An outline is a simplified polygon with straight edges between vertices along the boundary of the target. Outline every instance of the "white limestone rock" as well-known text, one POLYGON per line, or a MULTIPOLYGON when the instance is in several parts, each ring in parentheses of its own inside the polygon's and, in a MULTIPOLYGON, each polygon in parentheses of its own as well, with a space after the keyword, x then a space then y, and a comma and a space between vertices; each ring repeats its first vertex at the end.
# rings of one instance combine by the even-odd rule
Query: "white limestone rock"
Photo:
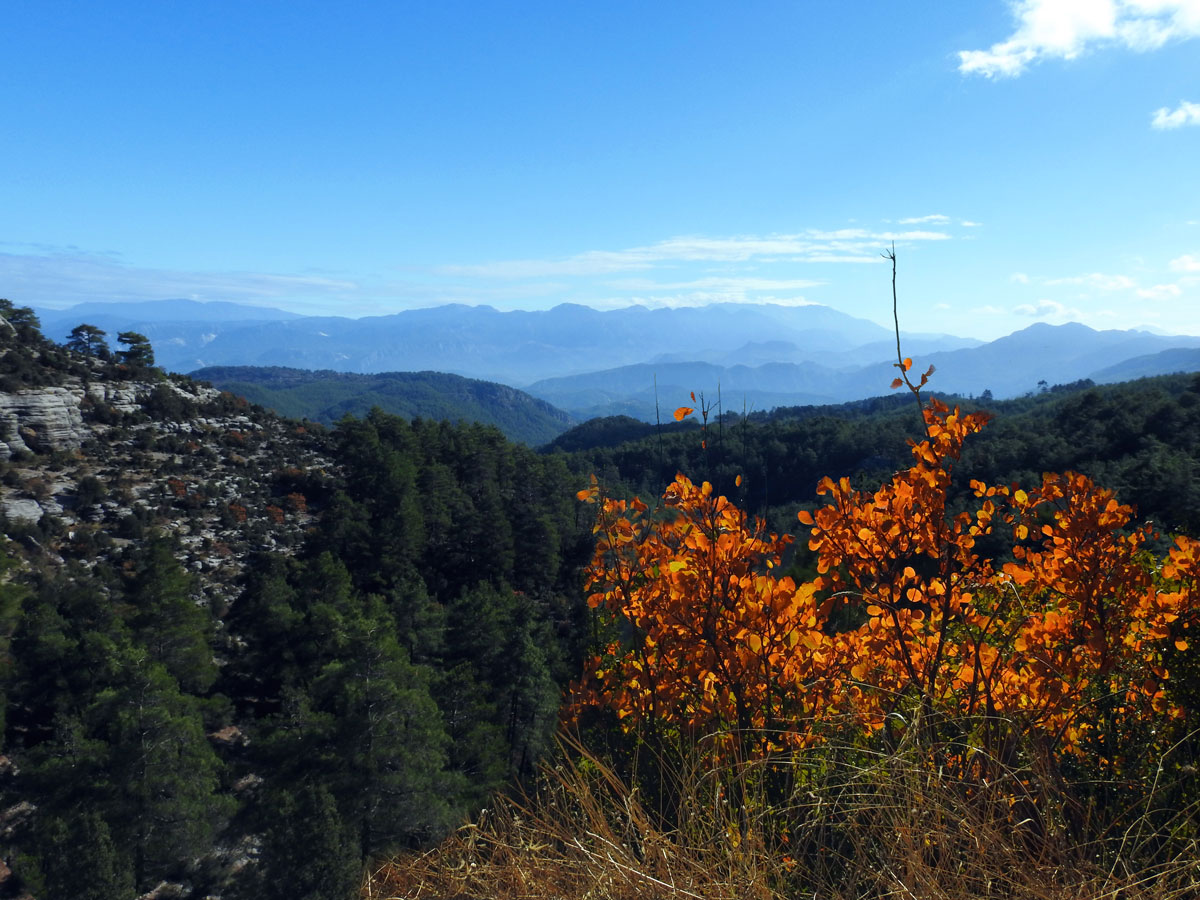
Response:
POLYGON ((55 450, 72 450, 78 448, 86 436, 80 405, 83 397, 83 390, 60 387, 47 387, 0 394, 0 458, 7 459, 16 451, 45 452, 55 450))
POLYGON ((0 510, 7 521, 18 522, 37 523, 42 517, 44 511, 39 503, 35 500, 27 498, 7 497, 0 501, 0 510))

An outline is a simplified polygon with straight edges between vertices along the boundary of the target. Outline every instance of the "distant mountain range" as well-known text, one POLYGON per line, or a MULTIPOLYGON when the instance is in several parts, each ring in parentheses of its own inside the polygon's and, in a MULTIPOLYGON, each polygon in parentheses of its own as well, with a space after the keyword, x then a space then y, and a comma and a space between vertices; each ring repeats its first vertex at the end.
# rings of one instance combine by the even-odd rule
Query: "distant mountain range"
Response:
MULTIPOLYGON (((442 371, 519 386, 545 378, 651 361, 672 353, 687 359, 705 359, 709 355, 726 356, 769 340, 792 361, 817 357, 836 365, 860 362, 855 349, 888 340, 889 332, 879 325, 820 306, 714 304, 706 307, 650 310, 639 306, 605 312, 566 303, 549 310, 502 312, 487 306, 452 305, 357 319, 334 317, 299 317, 264 308, 222 304, 218 311, 192 301, 161 301, 142 304, 90 305, 59 311, 38 310, 46 335, 61 340, 80 321, 96 325, 113 336, 126 329, 143 333, 152 341, 159 364, 180 373, 215 365, 256 365, 369 373, 389 371, 442 371)), ((759 353, 754 362, 774 361, 779 356, 759 353)))
MULTIPOLYGON (((671 411, 694 391, 733 410, 842 402, 885 393, 895 373, 895 336, 886 327, 821 306, 718 304, 702 307, 650 310, 639 306, 605 312, 567 303, 544 311, 502 312, 487 306, 450 305, 358 319, 302 316, 260 307, 173 300, 148 303, 90 304, 60 311, 38 310, 46 335, 62 340, 73 326, 85 321, 106 330, 113 339, 120 330, 140 331, 152 341, 159 365, 182 373, 213 366, 251 366, 324 371, 325 391, 332 373, 442 372, 519 387, 581 420, 592 416, 626 414, 648 421, 671 411)), ((1053 326, 1040 323, 990 343, 946 335, 902 334, 902 348, 921 368, 936 366, 933 389, 969 395, 990 391, 997 399, 1039 390, 1039 383, 1067 383, 1086 378, 1104 381, 1200 369, 1200 337, 1156 334, 1145 331, 1096 331, 1080 324, 1053 326)), ((328 409, 360 408, 351 394, 381 390, 395 398, 406 391, 394 379, 386 384, 342 382, 328 409)))
MULTIPOLYGON (((655 417, 655 378, 660 411, 674 408, 693 392, 703 391, 708 403, 720 402, 726 410, 767 410, 777 406, 840 403, 886 393, 895 373, 895 357, 860 366, 838 369, 816 363, 772 363, 756 366, 717 366, 705 363, 673 363, 620 367, 597 372, 543 380, 530 385, 527 390, 583 420, 594 416, 629 415, 651 422, 655 417)), ((905 344, 905 352, 915 355, 918 370, 935 367, 931 389, 969 396, 990 391, 995 398, 1011 397, 1039 390, 1039 386, 1069 383, 1089 378, 1098 382, 1111 382, 1175 372, 1200 370, 1200 337, 1155 335, 1144 332, 1094 330, 1079 324, 1056 326, 1039 323, 1000 339, 979 346, 922 353, 905 344)))

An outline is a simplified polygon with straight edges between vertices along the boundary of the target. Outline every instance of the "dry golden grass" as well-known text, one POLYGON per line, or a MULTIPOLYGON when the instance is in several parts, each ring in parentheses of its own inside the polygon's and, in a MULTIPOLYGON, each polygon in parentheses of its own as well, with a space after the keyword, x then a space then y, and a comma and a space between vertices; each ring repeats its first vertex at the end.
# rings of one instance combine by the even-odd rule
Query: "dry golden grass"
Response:
POLYGON ((704 768, 697 754, 676 759, 668 768, 671 815, 661 815, 639 791, 575 741, 566 738, 558 763, 547 768, 537 792, 515 799, 503 799, 427 853, 400 856, 371 871, 362 892, 365 900, 480 900, 495 898, 542 900, 610 900, 674 898, 790 900, 941 900, 1173 900, 1200 897, 1200 850, 1194 838, 1181 836, 1196 819, 1195 809, 1159 809, 1159 785, 1151 785, 1133 814, 1103 819, 1078 808, 1068 791, 1051 792, 1032 772, 1012 772, 985 787, 948 778, 920 755, 902 749, 884 756, 853 748, 801 752, 788 759, 787 797, 764 797, 765 769, 786 761, 704 768), (1013 789, 1018 780, 1038 788, 1013 789), (1012 800, 1024 789, 1027 802, 1012 800))

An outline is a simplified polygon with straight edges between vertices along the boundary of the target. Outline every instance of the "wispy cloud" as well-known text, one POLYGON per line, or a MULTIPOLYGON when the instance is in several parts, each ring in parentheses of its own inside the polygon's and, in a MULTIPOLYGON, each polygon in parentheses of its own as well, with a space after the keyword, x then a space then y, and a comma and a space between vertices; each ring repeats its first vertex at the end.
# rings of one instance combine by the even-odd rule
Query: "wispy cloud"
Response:
POLYGON ((615 251, 589 251, 558 260, 505 260, 476 264, 442 266, 437 270, 439 274, 488 278, 531 278, 575 275, 590 276, 651 269, 657 265, 680 262, 744 263, 756 260, 833 263, 846 262, 879 262, 879 246, 892 241, 900 243, 949 240, 951 236, 943 232, 926 230, 882 231, 854 228, 829 230, 812 229, 796 233, 760 236, 750 235, 724 237, 690 236, 673 237, 650 245, 615 251))
POLYGON ((932 214, 924 216, 900 219, 898 223, 903 225, 912 224, 929 224, 944 225, 949 224, 950 220, 948 216, 941 214, 932 214))
POLYGON ((1035 304, 1022 304, 1014 307, 1012 312, 1018 315, 1037 318, 1068 319, 1079 319, 1084 317, 1084 313, 1080 310, 1052 300, 1042 299, 1035 304))
MULTIPOLYGON (((1084 289, 1076 295, 1081 298, 1097 293, 1123 293, 1129 296, 1148 301, 1171 300, 1183 296, 1185 286, 1189 284, 1189 277, 1179 278, 1172 282, 1164 281, 1143 287, 1136 279, 1128 275, 1094 272, 1076 276, 1055 278, 1042 278, 1037 280, 1042 286, 1070 286, 1084 289)), ((1200 272, 1200 259, 1187 255, 1172 260, 1168 266, 1171 271, 1185 273, 1200 272)), ((1024 315, 1029 315, 1031 307, 1025 305, 1015 310, 1024 315)), ((1099 311, 1091 310, 1089 314, 1093 317, 1100 315, 1099 311)), ((1026 277, 1021 283, 1030 283, 1026 277)))
POLYGON ((623 279, 609 283, 612 287, 634 291, 678 291, 682 290, 721 291, 744 293, 763 291, 801 290, 822 285, 821 281, 801 279, 776 279, 752 277, 707 277, 688 281, 659 282, 649 279, 623 279))
POLYGON ((93 301, 181 298, 205 301, 226 300, 254 304, 314 295, 329 299, 351 295, 360 289, 356 282, 322 275, 298 275, 239 272, 204 273, 145 268, 126 265, 111 255, 61 250, 44 254, 0 253, 0 278, 14 298, 26 303, 65 305, 93 301))
POLYGON ((1129 290, 1137 287, 1136 281, 1128 276, 1099 273, 1090 273, 1084 275, 1053 279, 1046 281, 1046 285, 1076 285, 1102 291, 1108 291, 1129 290))
POLYGON ((565 290, 565 285, 546 282, 516 284, 502 283, 460 285, 446 280, 353 279, 339 278, 326 273, 294 274, 246 272, 209 272, 174 270, 129 265, 113 254, 88 253, 74 248, 45 248, 48 252, 0 253, 0 284, 4 284, 4 293, 13 303, 50 308, 63 308, 85 302, 142 301, 183 298, 205 302, 218 301, 281 308, 304 314, 357 316, 392 313, 398 309, 453 303, 510 305, 565 290))
POLYGON ((982 227, 982 223, 974 221, 968 220, 963 220, 959 222, 960 226, 969 228, 982 227))
POLYGON ((713 303, 729 303, 748 302, 796 307, 818 305, 815 301, 811 301, 802 296, 779 296, 768 294, 755 296, 752 301, 720 292, 697 291, 672 294, 618 294, 599 299, 589 300, 589 305, 599 309, 614 309, 638 305, 650 308, 677 308, 703 306, 713 303))
POLYGON ((684 235, 625 249, 592 249, 561 258, 504 259, 455 265, 404 268, 404 275, 362 273, 350 278, 319 270, 295 273, 177 271, 129 265, 118 256, 65 248, 0 245, 0 280, 15 303, 59 308, 87 301, 179 299, 220 300, 285 308, 298 312, 355 316, 389 313, 400 309, 451 303, 488 304, 503 308, 543 306, 566 301, 598 305, 701 305, 713 302, 808 304, 804 292, 833 280, 827 268, 817 277, 799 277, 812 265, 882 264, 881 251, 894 243, 898 247, 951 240, 951 235, 932 226, 892 229, 857 227, 828 229, 811 228, 787 233, 719 236, 684 235))
POLYGON ((1031 281, 1029 277, 1026 273, 1020 272, 1015 272, 1010 275, 1010 281, 1014 283, 1023 284, 1027 284, 1031 281))
POLYGON ((1165 283, 1146 288, 1141 288, 1136 291, 1136 295, 1141 299, 1154 300, 1168 299, 1178 297, 1182 295, 1182 289, 1179 285, 1171 283, 1165 283))
POLYGON ((503 260, 485 263, 441 266, 436 270, 438 274, 487 278, 523 279, 532 278, 606 275, 652 268, 657 260, 634 251, 612 252, 590 251, 560 260, 503 260))
POLYGON ((1153 113, 1151 124, 1153 128, 1161 130, 1169 130, 1187 126, 1200 125, 1200 103, 1182 101, 1173 111, 1165 107, 1160 108, 1153 113))
POLYGON ((992 78, 1019 76, 1031 65, 1046 59, 1073 59, 1095 48, 1116 46, 1139 52, 1153 51, 1172 41, 1200 37, 1200 3, 1195 0, 1023 0, 1012 5, 1016 28, 1009 37, 985 50, 959 51, 959 72, 992 78))

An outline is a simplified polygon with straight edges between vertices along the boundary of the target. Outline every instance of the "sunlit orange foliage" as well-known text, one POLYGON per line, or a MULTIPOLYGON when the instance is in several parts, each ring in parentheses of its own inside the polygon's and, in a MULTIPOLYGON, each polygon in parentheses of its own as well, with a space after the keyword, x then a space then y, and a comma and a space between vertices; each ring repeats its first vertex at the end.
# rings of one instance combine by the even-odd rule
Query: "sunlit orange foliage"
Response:
MULTIPOLYGON (((624 617, 641 637, 629 647, 614 642, 590 667, 586 684, 577 695, 577 706, 600 702, 614 707, 620 716, 682 728, 706 728, 715 723, 742 730, 777 729, 796 714, 806 700, 791 687, 811 678, 822 667, 824 610, 817 608, 813 585, 795 585, 790 578, 774 578, 771 572, 791 538, 770 534, 724 497, 715 495, 710 484, 696 485, 680 474, 664 493, 665 515, 652 515, 641 501, 602 500, 597 526, 597 547, 588 573, 589 603, 624 617)), ((596 500, 599 489, 595 486, 580 496, 596 500)))
POLYGON ((819 576, 799 586, 771 572, 791 538, 769 535, 725 498, 679 474, 653 513, 642 503, 603 499, 595 482, 580 498, 600 503, 595 554, 587 574, 590 604, 625 618, 630 634, 593 660, 575 695, 575 706, 610 705, 624 721, 705 731, 769 729, 794 742, 809 743, 824 720, 850 721, 867 734, 897 723, 951 721, 978 731, 984 743, 1011 735, 1034 736, 1050 749, 1078 752, 1087 741, 1147 715, 1175 716, 1168 689, 1168 648, 1186 649, 1187 631, 1196 618, 1200 543, 1180 536, 1163 560, 1150 554, 1150 527, 1131 527, 1133 511, 1079 473, 1047 474, 1036 489, 970 483, 969 508, 954 513, 948 506, 953 470, 966 439, 986 425, 986 416, 961 413, 933 400, 923 410, 927 438, 912 445, 913 464, 873 492, 855 491, 847 479, 824 479, 817 489, 828 505, 798 517, 810 530, 819 576), (984 538, 1011 547, 1006 562, 978 552, 984 538))

